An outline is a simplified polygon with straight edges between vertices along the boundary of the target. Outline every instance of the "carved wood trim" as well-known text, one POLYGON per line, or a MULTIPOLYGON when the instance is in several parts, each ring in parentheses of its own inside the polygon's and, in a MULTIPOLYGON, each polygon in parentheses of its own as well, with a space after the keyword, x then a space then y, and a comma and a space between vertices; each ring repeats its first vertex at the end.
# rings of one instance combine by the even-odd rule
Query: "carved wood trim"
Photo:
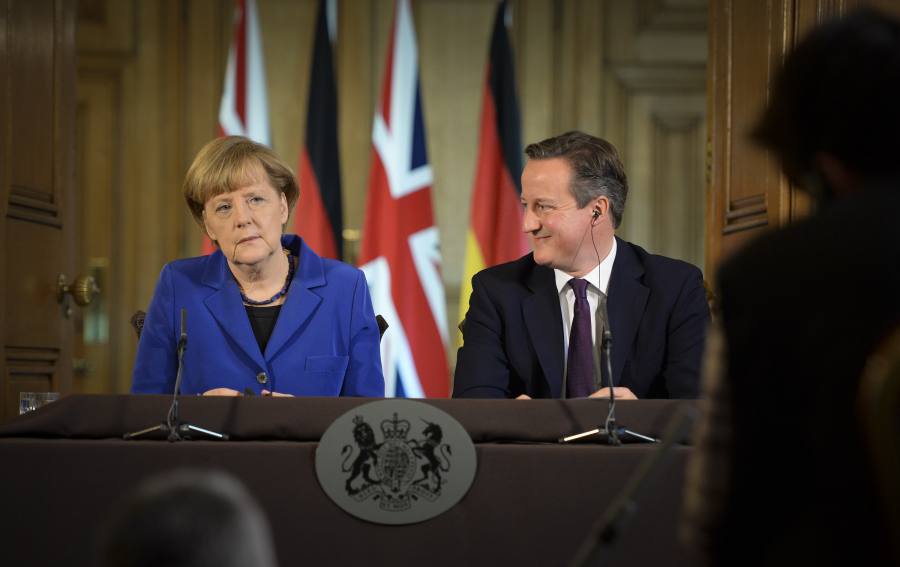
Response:
POLYGON ((11 188, 7 213, 7 217, 41 224, 54 227, 61 227, 62 223, 59 217, 59 207, 53 200, 53 195, 37 190, 12 184, 11 188))
POLYGON ((768 225, 768 210, 765 200, 765 194, 755 195, 730 201, 725 216, 725 224, 722 230, 723 234, 730 234, 763 226, 768 225))
POLYGON ((8 380, 22 379, 32 379, 36 376, 45 376, 51 381, 60 359, 60 348, 23 347, 5 346, 7 376, 8 380))

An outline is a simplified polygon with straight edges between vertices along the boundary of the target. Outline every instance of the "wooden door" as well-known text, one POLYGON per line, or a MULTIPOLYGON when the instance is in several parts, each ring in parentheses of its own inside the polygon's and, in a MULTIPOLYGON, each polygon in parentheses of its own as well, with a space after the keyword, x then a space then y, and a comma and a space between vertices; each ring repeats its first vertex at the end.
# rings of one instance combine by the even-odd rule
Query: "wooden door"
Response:
POLYGON ((782 226, 808 214, 811 208, 810 200, 783 176, 773 155, 758 148, 749 139, 749 133, 759 118, 770 94, 770 86, 786 55, 810 28, 865 4, 900 16, 900 4, 895 0, 710 0, 709 64, 708 68, 707 233, 706 275, 713 279, 718 263, 749 239, 770 228, 782 226))
POLYGON ((65 394, 71 390, 72 310, 76 308, 69 297, 62 301, 57 298, 58 278, 74 279, 72 201, 74 140, 73 131, 75 71, 74 42, 76 3, 65 0, 8 0, 0 5, 0 179, 0 329, 3 343, 0 369, 0 420, 16 416, 19 391, 57 391, 65 394))
POLYGON ((710 55, 708 71, 709 157, 707 223, 707 278, 714 278, 717 263, 748 239, 769 227, 782 225, 791 215, 791 199, 795 193, 781 174, 774 156, 756 147, 749 139, 749 134, 765 106, 771 82, 794 38, 796 10, 792 0, 719 0, 710 3, 710 55))

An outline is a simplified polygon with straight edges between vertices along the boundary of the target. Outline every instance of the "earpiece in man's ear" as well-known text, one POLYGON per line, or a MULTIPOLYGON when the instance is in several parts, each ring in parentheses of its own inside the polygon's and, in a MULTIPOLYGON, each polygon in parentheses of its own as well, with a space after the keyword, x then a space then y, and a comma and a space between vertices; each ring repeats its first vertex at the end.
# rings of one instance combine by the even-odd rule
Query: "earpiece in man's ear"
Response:
POLYGON ((601 214, 601 212, 597 209, 595 209, 592 214, 592 215, 594 219, 598 218, 601 214))

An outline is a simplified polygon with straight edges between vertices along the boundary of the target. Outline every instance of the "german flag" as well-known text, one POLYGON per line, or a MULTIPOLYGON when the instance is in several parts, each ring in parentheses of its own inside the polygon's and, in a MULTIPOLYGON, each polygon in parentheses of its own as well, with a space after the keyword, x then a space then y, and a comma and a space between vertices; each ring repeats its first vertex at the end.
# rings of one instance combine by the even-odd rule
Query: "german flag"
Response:
POLYGON ((499 4, 493 28, 483 96, 478 160, 472 198, 470 227, 467 234, 463 279, 460 290, 460 321, 464 318, 468 308, 472 277, 484 268, 516 259, 528 250, 527 241, 522 231, 521 191, 522 153, 520 129, 520 115, 516 92, 514 66, 506 25, 507 4, 505 0, 499 4))
POLYGON ((329 32, 328 11, 324 0, 320 0, 314 42, 313 58, 311 71, 305 140, 299 162, 299 179, 301 191, 301 198, 294 217, 294 230, 321 257, 342 259, 342 205, 337 133, 337 102, 332 44, 329 32))

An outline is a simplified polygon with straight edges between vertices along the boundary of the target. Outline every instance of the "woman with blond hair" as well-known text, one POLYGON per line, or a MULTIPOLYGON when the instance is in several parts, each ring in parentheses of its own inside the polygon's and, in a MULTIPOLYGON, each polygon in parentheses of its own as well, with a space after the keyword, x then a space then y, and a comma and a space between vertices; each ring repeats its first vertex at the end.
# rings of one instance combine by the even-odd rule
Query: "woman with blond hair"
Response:
POLYGON ((189 346, 185 352, 181 392, 188 394, 225 395, 255 394, 321 396, 384 396, 384 385, 379 352, 379 332, 363 272, 342 262, 321 258, 297 236, 282 233, 289 214, 300 195, 294 174, 271 149, 237 135, 212 140, 198 153, 186 176, 183 191, 189 210, 218 249, 208 256, 173 261, 163 268, 146 316, 134 368, 132 390, 136 393, 172 393, 177 369, 176 349, 181 331, 181 309, 185 309, 189 346))

